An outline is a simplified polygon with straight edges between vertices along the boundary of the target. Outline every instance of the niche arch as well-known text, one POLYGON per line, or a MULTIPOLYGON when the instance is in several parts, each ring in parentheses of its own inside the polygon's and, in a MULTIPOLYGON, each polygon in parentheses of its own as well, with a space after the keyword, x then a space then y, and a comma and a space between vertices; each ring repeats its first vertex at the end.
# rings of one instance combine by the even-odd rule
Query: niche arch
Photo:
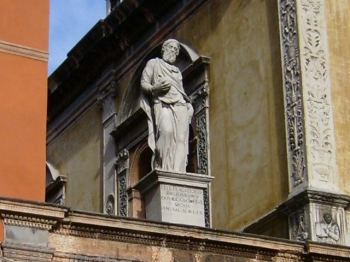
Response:
MULTIPOLYGON (((137 193, 133 187, 144 174, 140 174, 148 168, 137 165, 144 165, 147 158, 149 159, 149 154, 147 140, 148 132, 147 119, 146 115, 140 106, 140 97, 141 93, 140 80, 142 72, 147 62, 151 59, 157 57, 161 57, 161 52, 162 42, 149 51, 136 68, 128 84, 115 120, 116 127, 112 134, 115 139, 117 152, 121 152, 126 149, 129 153, 129 164, 126 181, 127 181, 128 203, 129 216, 136 217, 138 212, 133 212, 135 205, 134 199, 137 198, 137 193)), ((182 73, 184 90, 191 99, 194 110, 194 114, 190 127, 189 156, 187 168, 187 172, 193 172, 206 175, 210 175, 209 135, 209 65, 210 59, 200 55, 193 50, 188 44, 180 43, 180 50, 178 58, 174 64, 179 68, 182 73)), ((117 192, 122 192, 119 188, 117 192)), ((122 199, 117 201, 123 201, 122 199)))

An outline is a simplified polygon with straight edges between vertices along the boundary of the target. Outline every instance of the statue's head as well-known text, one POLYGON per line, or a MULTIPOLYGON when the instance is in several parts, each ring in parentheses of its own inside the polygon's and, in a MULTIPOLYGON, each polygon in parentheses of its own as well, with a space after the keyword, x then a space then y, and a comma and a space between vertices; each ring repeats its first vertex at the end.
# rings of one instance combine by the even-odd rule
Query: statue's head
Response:
POLYGON ((180 45, 178 41, 174 39, 169 39, 165 41, 162 46, 162 59, 170 63, 174 63, 175 62, 180 50, 180 45))
POLYGON ((328 224, 330 224, 332 220, 332 216, 330 212, 325 212, 323 215, 324 221, 328 224))

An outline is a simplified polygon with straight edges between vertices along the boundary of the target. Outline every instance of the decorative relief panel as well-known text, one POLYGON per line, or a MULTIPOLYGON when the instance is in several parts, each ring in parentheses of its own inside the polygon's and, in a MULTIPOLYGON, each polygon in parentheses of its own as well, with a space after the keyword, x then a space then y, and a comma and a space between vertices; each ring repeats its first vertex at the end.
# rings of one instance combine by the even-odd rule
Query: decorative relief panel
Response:
POLYGON ((126 217, 128 213, 127 210, 128 197, 127 190, 127 182, 126 173, 125 171, 120 175, 118 177, 118 215, 120 216, 124 216, 126 217))
POLYGON ((310 186, 321 188, 334 189, 338 188, 335 154, 335 139, 333 125, 328 55, 327 35, 324 8, 324 0, 279 0, 280 13, 281 46, 283 61, 283 68, 286 116, 286 126, 288 141, 289 167, 291 179, 290 184, 291 190, 308 179, 310 186))
POLYGON ((310 224, 309 220, 310 220, 305 211, 304 209, 293 214, 289 217, 290 231, 290 238, 293 240, 302 241, 306 241, 310 239, 310 231, 309 224, 310 224))
POLYGON ((120 216, 127 216, 127 208, 128 198, 127 189, 128 185, 127 185, 129 169, 129 151, 125 149, 118 154, 115 164, 116 164, 117 178, 117 207, 118 205, 117 214, 120 216))
POLYGON ((300 15, 300 21, 302 28, 301 46, 303 75, 303 81, 306 89, 305 96, 306 110, 308 115, 306 124, 310 138, 308 139, 310 152, 308 155, 311 165, 313 178, 319 181, 328 182, 332 182, 337 185, 336 177, 335 148, 335 139, 333 127, 333 118, 331 100, 331 92, 328 56, 328 48, 324 4, 324 0, 301 0, 299 9, 300 15))
POLYGON ((313 240, 318 242, 330 244, 335 244, 340 245, 345 244, 344 227, 343 221, 344 213, 342 208, 332 207, 328 207, 323 205, 319 205, 315 204, 313 207, 313 212, 314 216, 313 227, 314 231, 313 240))
POLYGON ((209 189, 204 189, 203 192, 204 205, 205 227, 210 227, 210 202, 209 193, 209 189))
POLYGON ((306 178, 306 165, 304 127, 304 116, 302 98, 301 80, 299 52, 296 6, 294 0, 281 0, 280 5, 280 14, 281 46, 283 61, 284 89, 285 99, 286 123, 286 128, 288 143, 289 167, 291 178, 290 187, 291 189, 302 183, 306 178))
POLYGON ((209 175, 209 150, 208 145, 209 147, 209 142, 208 138, 209 134, 208 130, 209 130, 208 116, 209 114, 208 110, 209 106, 209 86, 207 80, 206 80, 202 87, 201 87, 192 95, 192 99, 194 103, 195 113, 195 119, 196 129, 198 140, 197 146, 198 166, 198 170, 197 172, 201 174, 205 174, 209 175))

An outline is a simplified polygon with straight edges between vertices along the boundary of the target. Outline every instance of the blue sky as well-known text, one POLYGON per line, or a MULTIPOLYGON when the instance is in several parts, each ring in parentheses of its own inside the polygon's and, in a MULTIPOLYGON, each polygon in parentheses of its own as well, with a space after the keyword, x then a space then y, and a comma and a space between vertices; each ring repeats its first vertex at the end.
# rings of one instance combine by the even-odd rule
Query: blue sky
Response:
POLYGON ((104 19, 106 15, 106 0, 50 0, 50 20, 49 43, 49 59, 48 72, 49 76, 66 58, 66 55, 77 42, 90 30, 92 26, 96 24, 99 19, 104 19))

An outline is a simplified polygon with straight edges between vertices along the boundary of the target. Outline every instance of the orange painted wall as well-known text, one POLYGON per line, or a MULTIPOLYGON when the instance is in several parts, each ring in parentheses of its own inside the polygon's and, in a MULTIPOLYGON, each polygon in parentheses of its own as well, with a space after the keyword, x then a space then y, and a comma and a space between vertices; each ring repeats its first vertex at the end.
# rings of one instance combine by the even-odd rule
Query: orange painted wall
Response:
POLYGON ((19 198, 44 201, 45 179, 45 161, 46 115, 46 70, 47 66, 45 62, 8 54, 0 52, 0 62, 6 65, 5 70, 0 70, 0 109, 0 117, 1 121, 0 130, 0 195, 19 198))
POLYGON ((48 46, 49 12, 49 0, 32 0, 28 1, 16 0, 1 0, 0 3, 1 16, 0 21, 0 40, 38 49, 48 51, 48 46))
POLYGON ((46 151, 45 147, 46 141, 47 81, 47 61, 38 60, 32 57, 23 56, 22 51, 28 49, 39 50, 45 54, 48 50, 49 6, 49 0, 16 1, 12 0, 0 0, 0 8, 3 12, 0 19, 0 62, 1 66, 0 75, 0 155, 0 195, 2 196, 41 201, 45 201, 45 170, 46 151), (21 47, 8 53, 6 50, 8 42, 21 47))
MULTIPOLYGON (((49 0, 16 1, 12 0, 0 0, 0 7, 2 11, 0 21, 0 118, 1 122, 0 127, 0 196, 10 197, 30 200, 45 201, 46 122, 47 92, 47 61, 35 59, 36 54, 43 55, 48 52, 49 6, 49 0)), ((3 221, 0 225, 0 242, 4 239, 3 221)))

